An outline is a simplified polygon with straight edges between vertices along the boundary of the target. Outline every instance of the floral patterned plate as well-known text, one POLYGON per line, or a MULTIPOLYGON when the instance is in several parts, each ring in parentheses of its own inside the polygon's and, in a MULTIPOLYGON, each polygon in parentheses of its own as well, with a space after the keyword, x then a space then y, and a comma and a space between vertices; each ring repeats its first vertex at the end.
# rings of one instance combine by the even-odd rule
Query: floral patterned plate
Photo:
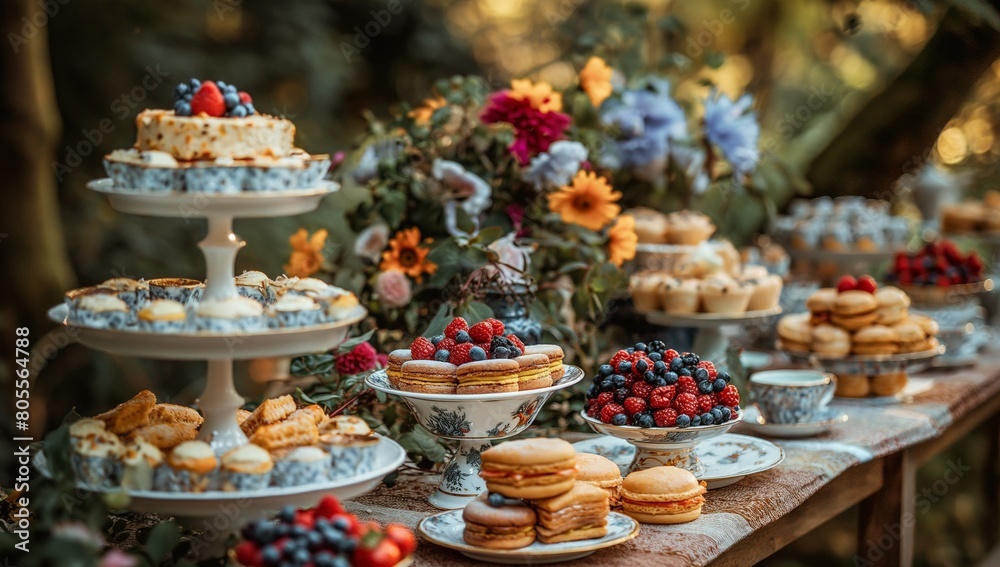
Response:
POLYGON ((537 542, 523 548, 510 550, 492 549, 469 545, 463 540, 464 523, 461 510, 452 510, 423 518, 416 527, 420 534, 431 542, 446 548, 454 549, 473 560, 493 563, 533 565, 555 563, 575 560, 589 555, 600 549, 613 546, 631 540, 639 534, 639 523, 624 514, 611 512, 608 517, 607 533, 603 538, 548 544, 537 542))
MULTIPOLYGON (((727 486, 738 482, 749 475, 769 470, 782 462, 784 458, 784 453, 781 447, 767 440, 745 435, 727 433, 720 436, 700 442, 693 450, 705 468, 705 472, 698 476, 699 480, 705 480, 710 490, 727 486)), ((626 475, 634 455, 635 447, 624 440, 610 436, 601 436, 575 443, 574 447, 580 452, 595 453, 606 457, 619 466, 626 475)))

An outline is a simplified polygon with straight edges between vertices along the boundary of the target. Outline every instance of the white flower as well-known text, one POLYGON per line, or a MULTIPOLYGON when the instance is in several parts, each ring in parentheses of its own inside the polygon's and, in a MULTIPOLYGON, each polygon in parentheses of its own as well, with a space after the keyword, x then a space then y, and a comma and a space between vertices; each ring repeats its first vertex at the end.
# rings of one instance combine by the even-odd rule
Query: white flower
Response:
POLYGON ((556 189, 569 184, 573 177, 580 168, 581 163, 586 160, 588 155, 587 150, 581 143, 573 141, 559 141, 552 144, 547 151, 539 154, 532 159, 530 165, 522 174, 522 179, 533 186, 536 190, 551 189, 556 189))
POLYGON ((449 198, 444 203, 445 220, 446 230, 454 237, 472 237, 479 233, 479 216, 488 209, 491 203, 491 188, 482 178, 468 171, 459 163, 447 160, 436 159, 432 166, 432 176, 441 182, 449 198), (458 228, 456 214, 458 206, 462 208, 470 218, 474 226, 472 233, 467 233, 458 228))
POLYGON ((516 232, 511 232, 490 244, 487 248, 498 255, 497 264, 491 264, 485 267, 488 274, 498 270, 503 278, 510 283, 526 283, 525 275, 530 267, 530 248, 517 245, 515 242, 516 232))
POLYGON ((692 194, 697 195, 703 194, 708 188, 710 181, 708 173, 706 169, 706 155, 704 151, 697 148, 675 144, 671 149, 671 156, 679 168, 684 171, 686 181, 689 185, 692 194))
POLYGON ((385 224, 381 223, 377 223, 365 228, 357 237, 354 243, 354 253, 358 256, 374 263, 379 261, 382 252, 388 244, 390 233, 389 227, 385 224))

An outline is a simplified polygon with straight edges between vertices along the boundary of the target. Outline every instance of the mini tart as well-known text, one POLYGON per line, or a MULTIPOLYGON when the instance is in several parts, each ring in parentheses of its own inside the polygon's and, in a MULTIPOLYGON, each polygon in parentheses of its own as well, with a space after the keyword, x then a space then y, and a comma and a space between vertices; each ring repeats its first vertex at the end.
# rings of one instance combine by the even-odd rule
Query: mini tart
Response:
POLYGON ((295 276, 288 277, 290 276, 281 275, 269 282, 269 286, 274 292, 275 298, 279 298, 293 288, 298 283, 299 278, 295 276))
POLYGON ((562 378, 564 371, 563 361, 565 354, 562 348, 558 345, 542 344, 536 345, 527 345, 524 350, 524 354, 543 354, 547 356, 549 361, 549 369, 554 382, 562 378))
POLYGON ((249 443, 233 449, 224 454, 221 460, 222 471, 256 475, 268 473, 273 469, 273 462, 270 453, 258 445, 249 443))
POLYGON ((167 458, 167 464, 175 470, 182 470, 201 475, 210 474, 218 465, 218 460, 210 445, 202 441, 195 440, 182 443, 172 450, 167 458))
POLYGON ((585 483, 576 482, 568 491, 558 495, 533 501, 538 519, 537 529, 539 542, 548 543, 555 543, 604 537, 606 533, 607 517, 610 511, 608 492, 601 488, 585 483))
POLYGON ((488 493, 483 493, 467 505, 461 513, 465 526, 462 539, 469 545, 492 549, 516 549, 528 546, 536 540, 536 532, 535 527, 537 520, 536 514, 532 508, 522 501, 509 501, 498 507, 494 507, 488 503, 488 493))
POLYGON ((487 489, 511 498, 546 498, 564 493, 572 487, 576 477, 576 453, 572 445, 564 440, 552 438, 536 438, 504 442, 481 453, 482 465, 481 475, 486 482, 487 489))
POLYGON ((522 391, 536 389, 551 386, 553 382, 548 357, 542 354, 528 354, 514 358, 519 366, 517 374, 518 380, 518 390, 522 391))
POLYGON ((671 466, 661 466, 631 473, 625 478, 622 487, 623 512, 642 523, 671 524, 690 522, 700 516, 706 490, 705 484, 698 481, 689 471, 671 466))
POLYGON ((509 359, 493 359, 471 362, 458 366, 456 394, 486 394, 519 391, 519 380, 518 375, 520 367, 516 361, 509 359))
POLYGON ((83 418, 71 424, 69 431, 70 439, 76 439, 85 438, 89 436, 101 434, 105 432, 105 423, 101 420, 90 418, 83 418))
POLYGON ((856 332, 853 336, 853 341, 852 352, 861 355, 870 355, 893 354, 899 352, 900 346, 899 336, 892 328, 882 325, 872 325, 856 332))
POLYGON ((456 394, 457 380, 457 366, 446 362, 422 360, 413 360, 402 363, 401 368, 401 375, 398 380, 398 386, 400 390, 422 393, 437 394, 456 394))
POLYGON ((396 349, 389 353, 387 360, 386 374, 390 385, 394 388, 399 388, 399 379, 402 375, 402 365, 406 362, 412 360, 412 355, 409 349, 396 349))
POLYGON ((149 332, 173 332, 185 330, 187 324, 187 308, 183 303, 170 299, 155 299, 141 307, 137 315, 138 329, 149 332))
POLYGON ((72 437, 70 460, 77 480, 90 487, 110 488, 119 485, 122 467, 120 459, 124 451, 124 446, 118 436, 106 431, 95 431, 81 437, 72 437))
POLYGON ((125 328, 129 323, 132 317, 132 313, 127 303, 116 295, 97 293, 80 296, 70 307, 69 320, 73 324, 97 328, 120 329, 125 328))
POLYGON ((103 313, 120 312, 127 313, 129 310, 127 303, 114 295, 96 293, 80 297, 76 304, 78 310, 90 311, 94 313, 103 313))
POLYGON ((327 452, 317 446, 302 446, 289 449, 284 449, 271 452, 275 465, 271 477, 272 484, 279 487, 299 486, 328 480, 330 476, 329 472, 331 463, 330 456, 327 452))
POLYGON ((698 244, 708 239, 715 231, 716 227, 707 216, 695 211, 684 210, 667 215, 668 228, 666 232, 666 239, 668 244, 680 244, 691 245, 698 244))
POLYGON ((82 456, 110 459, 117 459, 123 454, 125 448, 118 436, 108 431, 91 433, 85 436, 75 438, 73 446, 74 451, 82 456))
POLYGON ((338 415, 321 423, 319 443, 332 456, 329 472, 331 479, 345 478, 369 472, 373 469, 377 460, 376 455, 379 439, 364 420, 356 416, 338 415))

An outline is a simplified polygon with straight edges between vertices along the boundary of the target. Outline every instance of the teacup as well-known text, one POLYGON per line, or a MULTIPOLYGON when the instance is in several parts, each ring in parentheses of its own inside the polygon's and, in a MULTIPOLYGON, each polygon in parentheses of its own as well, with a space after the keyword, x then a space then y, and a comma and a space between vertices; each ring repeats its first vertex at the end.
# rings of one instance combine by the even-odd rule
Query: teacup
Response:
POLYGON ((750 400, 756 404, 765 419, 773 423, 787 424, 806 423, 817 419, 833 398, 836 387, 836 379, 834 375, 820 371, 804 370, 774 370, 759 372, 751 375, 749 382, 750 400))

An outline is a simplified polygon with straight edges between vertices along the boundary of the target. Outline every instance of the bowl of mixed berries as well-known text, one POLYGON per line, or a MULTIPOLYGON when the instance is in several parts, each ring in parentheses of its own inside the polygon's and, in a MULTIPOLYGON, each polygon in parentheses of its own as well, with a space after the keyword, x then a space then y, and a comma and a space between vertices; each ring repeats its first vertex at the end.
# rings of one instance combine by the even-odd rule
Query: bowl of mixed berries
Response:
POLYGON ((717 370, 713 362, 702 360, 697 354, 670 349, 661 341, 655 340, 618 351, 607 363, 600 366, 587 393, 587 401, 581 416, 594 431, 623 439, 637 448, 630 470, 641 470, 655 466, 670 465, 682 467, 698 474, 702 467, 692 450, 699 442, 724 434, 742 419, 739 392, 727 372, 717 370))
POLYGON ((893 266, 884 279, 905 291, 914 303, 926 305, 939 305, 953 303, 965 296, 971 296, 992 290, 993 282, 985 276, 985 265, 977 252, 962 253, 952 240, 944 239, 928 243, 918 251, 911 253, 898 253, 895 257, 893 266))

